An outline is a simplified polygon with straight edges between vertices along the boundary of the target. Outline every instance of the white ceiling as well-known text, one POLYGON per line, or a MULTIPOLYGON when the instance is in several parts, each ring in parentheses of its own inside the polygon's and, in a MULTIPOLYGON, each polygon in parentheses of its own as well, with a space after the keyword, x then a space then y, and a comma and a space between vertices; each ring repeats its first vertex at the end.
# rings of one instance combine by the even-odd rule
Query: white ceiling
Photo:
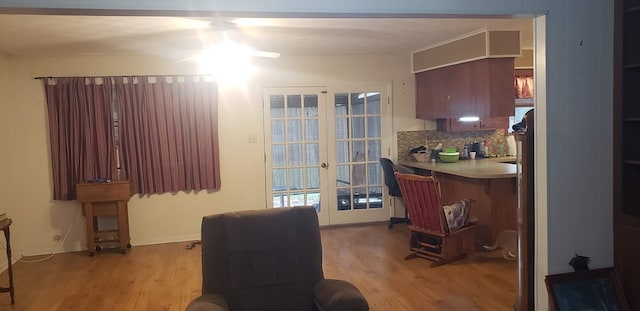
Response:
POLYGON ((261 50, 278 52, 282 54, 352 54, 407 53, 432 45, 484 28, 492 30, 521 30, 522 47, 531 48, 533 39, 531 19, 455 19, 433 18, 272 18, 202 18, 115 16, 5 15, 0 15, 0 53, 7 55, 48 55, 135 54, 155 54, 178 59, 189 56, 207 44, 219 40, 225 31, 233 40, 250 45, 261 50))

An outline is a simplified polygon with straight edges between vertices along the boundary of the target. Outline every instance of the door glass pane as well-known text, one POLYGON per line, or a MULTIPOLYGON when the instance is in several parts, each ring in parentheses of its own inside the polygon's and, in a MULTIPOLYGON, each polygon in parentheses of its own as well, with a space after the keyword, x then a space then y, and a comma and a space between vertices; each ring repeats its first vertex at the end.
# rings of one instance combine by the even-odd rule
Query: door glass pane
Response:
POLYGON ((364 108, 365 100, 365 93, 351 93, 351 114, 354 115, 361 115, 365 113, 365 106, 364 108))
POLYGON ((284 142, 285 140, 285 121, 283 120, 275 120, 271 121, 271 141, 274 142, 284 142))
POLYGON ((282 191, 287 189, 286 183, 287 183, 286 173, 286 169, 276 169, 272 170, 272 179, 273 191, 282 191))
POLYGON ((273 118, 284 117, 285 113, 284 106, 285 108, 284 96, 282 95, 274 95, 270 96, 270 116, 273 118))
POLYGON ((367 120, 367 137, 370 138, 377 138, 381 136, 381 122, 380 117, 368 117, 367 120))
POLYGON ((289 176, 290 190, 297 190, 304 189, 303 178, 304 174, 304 170, 300 168, 295 168, 293 169, 289 169, 289 176))
POLYGON ((306 119, 304 120, 305 124, 305 137, 306 141, 319 141, 319 120, 317 119, 306 119))
POLYGON ((352 161, 355 162, 361 162, 365 161, 365 153, 366 155, 365 146, 365 141, 354 141, 353 144, 353 156, 352 161))
POLYGON ((357 188, 353 189, 353 194, 352 198, 353 206, 354 209, 366 209, 367 207, 367 197, 366 188, 357 188))
POLYGON ((365 118, 363 117, 354 117, 351 119, 352 131, 352 138, 364 138, 365 136, 365 118))
POLYGON ((347 115, 349 114, 348 103, 348 94, 346 93, 338 93, 340 94, 335 94, 335 99, 334 97, 335 105, 335 115, 347 115))
POLYGON ((335 127, 336 139, 347 139, 349 134, 349 131, 348 118, 340 117, 341 118, 336 118, 335 123, 335 127))
POLYGON ((380 114, 380 93, 376 92, 371 92, 367 93, 367 114, 380 114))
POLYGON ((346 188, 341 188, 343 189, 338 189, 337 196, 337 200, 338 210, 350 210, 351 208, 351 193, 350 189, 346 188))
POLYGON ((336 167, 337 173, 337 186, 339 187, 343 187, 351 184, 350 179, 350 174, 349 170, 350 166, 348 165, 339 165, 336 167))
POLYGON ((277 145, 272 145, 272 166, 275 167, 282 167, 286 166, 286 146, 281 144, 277 145))
POLYGON ((349 142, 347 141, 344 141, 340 142, 336 142, 336 162, 339 163, 348 163, 349 161, 349 142))
POLYGON ((292 207, 295 206, 304 206, 305 204, 305 197, 304 193, 292 193, 290 196, 290 205, 288 205, 292 207))
POLYGON ((304 106, 305 116, 310 117, 317 117, 318 115, 318 96, 316 95, 305 95, 304 98, 304 106))
POLYGON ((369 208, 382 208, 382 187, 370 187, 369 194, 369 208))
POLYGON ((319 156, 320 158, 319 144, 317 143, 313 143, 311 144, 305 144, 306 153, 305 156, 305 165, 309 166, 312 165, 319 165, 320 161, 319 156))
POLYGON ((368 149, 367 153, 368 157, 367 156, 367 161, 378 161, 381 157, 381 141, 379 140, 371 140, 367 142, 368 149))
POLYGON ((287 117, 300 117, 301 115, 302 104, 301 95, 287 95, 287 117))
POLYGON ((321 168, 318 167, 314 168, 307 168, 307 174, 306 179, 307 177, 307 183, 306 188, 309 189, 319 189, 320 187, 320 169, 321 168))
POLYGON ((302 164, 302 144, 292 144, 288 146, 289 151, 288 152, 288 166, 301 166, 302 164))
POLYGON ((302 140, 302 120, 288 120, 287 122, 288 126, 288 130, 287 137, 288 141, 292 141, 297 142, 302 140))
POLYGON ((286 193, 275 193, 272 195, 273 201, 273 207, 276 208, 281 207, 285 207, 289 206, 288 203, 288 197, 286 193))
POLYGON ((353 169, 352 186, 356 186, 365 185, 366 175, 366 164, 353 164, 353 169))
POLYGON ((368 164, 368 184, 371 185, 381 185, 382 173, 381 168, 379 163, 372 163, 368 164))

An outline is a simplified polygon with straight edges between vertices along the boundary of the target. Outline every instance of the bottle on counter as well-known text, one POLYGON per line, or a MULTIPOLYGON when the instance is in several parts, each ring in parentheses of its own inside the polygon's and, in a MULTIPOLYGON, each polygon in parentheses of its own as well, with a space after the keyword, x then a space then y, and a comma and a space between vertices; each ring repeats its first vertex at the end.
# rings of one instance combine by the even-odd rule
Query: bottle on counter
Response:
POLYGON ((469 146, 466 144, 465 143, 463 150, 463 152, 462 157, 465 158, 469 158, 469 146))
POLYGON ((487 140, 484 140, 483 143, 483 153, 485 157, 489 157, 489 148, 487 140))

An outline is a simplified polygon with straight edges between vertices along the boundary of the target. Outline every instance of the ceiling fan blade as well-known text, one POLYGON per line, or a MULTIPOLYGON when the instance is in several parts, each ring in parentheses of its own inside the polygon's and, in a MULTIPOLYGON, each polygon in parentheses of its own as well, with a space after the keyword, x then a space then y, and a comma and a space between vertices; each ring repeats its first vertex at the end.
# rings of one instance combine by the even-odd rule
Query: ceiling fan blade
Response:
POLYGON ((280 57, 280 53, 274 52, 265 51, 255 50, 251 50, 251 54, 254 56, 261 57, 277 59, 280 57))

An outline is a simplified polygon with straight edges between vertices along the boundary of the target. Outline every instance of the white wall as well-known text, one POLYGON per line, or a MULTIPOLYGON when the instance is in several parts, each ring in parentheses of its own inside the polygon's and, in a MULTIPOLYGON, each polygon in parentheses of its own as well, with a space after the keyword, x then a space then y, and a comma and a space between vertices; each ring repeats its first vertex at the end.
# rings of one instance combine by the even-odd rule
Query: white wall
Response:
MULTIPOLYGON (((0 115, 8 115, 11 102, 9 96, 9 65, 8 58, 4 55, 0 54, 0 115)), ((0 142, 3 152, 0 152, 0 171, 5 172, 10 169, 11 165, 10 158, 10 152, 6 151, 11 147, 8 144, 8 138, 11 134, 11 124, 0 121, 0 142)), ((0 198, 5 198, 12 191, 13 186, 8 178, 0 178, 0 198)), ((4 255, 5 240, 3 235, 0 233, 0 270, 5 270, 7 266, 7 261, 4 255)), ((6 204, 9 202, 2 202, 0 205, 0 210, 10 214, 14 207, 12 204, 6 204)))
MULTIPOLYGON (((208 214, 234 210, 265 208, 262 118, 262 86, 335 86, 359 84, 369 82, 398 84, 394 97, 394 105, 400 130, 423 125, 414 119, 413 78, 409 70, 409 56, 360 55, 351 57, 341 56, 323 56, 283 57, 277 60, 262 60, 256 75, 243 87, 223 87, 220 92, 219 115, 220 150, 222 186, 220 191, 212 192, 165 194, 133 197, 129 203, 130 232, 133 245, 198 239, 201 217, 208 214), (258 143, 251 143, 249 137, 258 137, 258 143)), ((170 60, 146 56, 87 56, 83 57, 12 57, 11 88, 11 105, 2 105, 6 111, 0 119, 11 124, 11 133, 21 133, 7 136, 7 143, 12 146, 9 163, 24 163, 9 168, 11 181, 5 202, 18 207, 10 212, 14 222, 14 247, 16 254, 30 255, 48 253, 56 246, 52 239, 54 234, 65 235, 68 228, 72 228, 64 245, 55 251, 81 250, 86 245, 84 221, 78 202, 51 201, 51 176, 46 106, 40 80, 32 79, 39 76, 63 76, 145 74, 174 74, 195 73, 196 69, 187 63, 175 64, 170 60)))
MULTIPOLYGON (((304 12, 325 14, 330 13, 430 14, 447 13, 481 14, 546 13, 546 61, 537 64, 539 71, 546 73, 547 89, 545 98, 540 98, 539 105, 546 105, 544 115, 538 115, 536 119, 548 134, 545 145, 538 145, 538 158, 546 157, 536 167, 538 175, 546 176, 547 184, 538 184, 536 188, 545 194, 536 206, 546 218, 537 219, 537 223, 546 223, 547 241, 537 241, 547 246, 547 262, 538 267, 538 275, 569 271, 568 261, 575 252, 592 258, 592 268, 613 265, 612 242, 613 238, 612 221, 612 91, 613 1, 583 0, 487 0, 423 1, 401 0, 396 1, 368 0, 339 1, 335 0, 301 2, 294 0, 265 1, 261 0, 233 1, 192 1, 188 2, 144 0, 133 2, 124 0, 105 2, 87 2, 79 3, 69 0, 35 0, 25 4, 20 0, 3 1, 0 7, 57 7, 153 9, 198 10, 211 9, 254 12, 304 12)), ((537 296, 540 308, 546 307, 546 294, 540 276, 537 281, 537 296)))

